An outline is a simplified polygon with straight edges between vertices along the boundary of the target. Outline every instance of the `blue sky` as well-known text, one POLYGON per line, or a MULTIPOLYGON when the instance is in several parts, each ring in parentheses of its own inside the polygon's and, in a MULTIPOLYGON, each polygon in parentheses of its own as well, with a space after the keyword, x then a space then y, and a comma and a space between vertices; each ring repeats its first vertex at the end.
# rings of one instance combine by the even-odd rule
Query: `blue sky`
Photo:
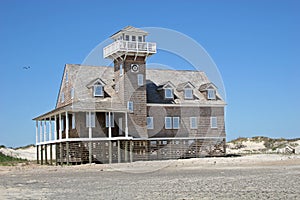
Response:
MULTIPOLYGON (((226 122, 227 138, 231 139, 241 136, 247 137, 261 135, 273 137, 285 137, 289 138, 300 137, 300 108, 299 104, 300 68, 300 1, 284 0, 218 1, 214 0, 200 1, 167 0, 163 1, 109 1, 105 3, 100 1, 44 1, 30 0, 24 1, 0 0, 0 56, 1 60, 0 75, 1 90, 0 107, 1 111, 0 120, 1 126, 0 143, 9 146, 19 146, 35 143, 35 131, 34 122, 30 119, 54 108, 65 63, 81 63, 91 50, 102 41, 108 38, 111 34, 128 25, 139 27, 162 27, 176 30, 190 36, 205 48, 219 68, 226 90, 227 97, 226 122), (30 70, 23 70, 27 66, 31 66, 30 70)), ((165 63, 176 68, 179 64, 167 56, 153 56, 151 61, 165 63)))

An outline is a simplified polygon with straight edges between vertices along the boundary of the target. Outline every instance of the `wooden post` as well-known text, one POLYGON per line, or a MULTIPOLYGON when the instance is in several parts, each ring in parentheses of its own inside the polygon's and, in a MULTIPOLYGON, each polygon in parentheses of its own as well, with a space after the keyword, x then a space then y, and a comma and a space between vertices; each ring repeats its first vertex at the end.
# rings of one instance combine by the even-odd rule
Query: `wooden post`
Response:
POLYGON ((90 111, 88 117, 89 121, 88 119, 89 124, 88 122, 89 128, 89 137, 91 140, 92 136, 92 124, 91 113, 90 111))
POLYGON ((125 162, 128 162, 128 141, 125 141, 125 149, 124 147, 125 159, 124 157, 125 162))
POLYGON ((54 164, 53 163, 52 154, 52 149, 53 147, 51 143, 50 145, 50 165, 54 164))
POLYGON ((47 166, 47 144, 44 145, 45 151, 44 150, 45 153, 45 163, 47 166))
POLYGON ((69 142, 66 142, 66 160, 68 166, 69 164, 69 142))
POLYGON ((43 165, 43 145, 40 145, 41 149, 40 148, 41 154, 40 152, 41 158, 41 165, 43 165))
POLYGON ((110 139, 109 144, 109 163, 112 163, 112 143, 110 139))
POLYGON ((63 165, 63 146, 61 141, 60 144, 60 165, 63 165))
POLYGON ((39 131, 40 136, 39 141, 42 142, 43 140, 43 124, 41 120, 40 123, 40 133, 39 131))
POLYGON ((39 141, 38 134, 38 120, 36 120, 36 145, 39 141))
POLYGON ((36 145, 36 150, 37 156, 36 154, 37 158, 37 164, 39 164, 39 145, 36 145))
POLYGON ((55 158, 56 166, 58 166, 58 145, 59 144, 55 143, 55 158))
POLYGON ((130 153, 129 151, 130 157, 130 162, 133 162, 133 141, 130 141, 130 153))
POLYGON ((89 150, 89 162, 91 165, 92 161, 92 142, 89 142, 89 146, 88 144, 89 150))
POLYGON ((121 151, 120 144, 120 140, 117 141, 118 155, 118 163, 122 162, 121 161, 121 151))

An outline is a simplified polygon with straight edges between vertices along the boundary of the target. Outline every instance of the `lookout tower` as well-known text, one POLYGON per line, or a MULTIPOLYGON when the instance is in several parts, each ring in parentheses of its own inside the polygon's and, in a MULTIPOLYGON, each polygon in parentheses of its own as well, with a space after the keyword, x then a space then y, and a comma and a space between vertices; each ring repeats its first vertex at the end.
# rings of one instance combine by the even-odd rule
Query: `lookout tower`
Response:
POLYGON ((129 129, 128 131, 131 136, 135 137, 148 138, 146 124, 147 115, 146 82, 146 58, 156 53, 156 43, 146 42, 147 32, 131 26, 128 26, 117 32, 110 37, 114 42, 103 49, 103 54, 104 58, 112 59, 114 63, 114 68, 115 90, 122 102, 127 108, 129 115, 128 125, 129 129))

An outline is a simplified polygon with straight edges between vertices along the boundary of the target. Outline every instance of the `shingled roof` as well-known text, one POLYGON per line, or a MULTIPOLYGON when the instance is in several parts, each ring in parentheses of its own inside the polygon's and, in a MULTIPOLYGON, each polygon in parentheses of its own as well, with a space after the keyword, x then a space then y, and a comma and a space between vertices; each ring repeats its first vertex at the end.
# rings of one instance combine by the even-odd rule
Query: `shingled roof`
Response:
MULTIPOLYGON (((154 69, 147 69, 146 73, 147 103, 152 104, 189 104, 193 105, 214 104, 225 105, 225 103, 217 92, 218 99, 214 101, 207 100, 204 95, 200 92, 199 88, 203 88, 204 84, 206 87, 210 82, 204 72, 200 71, 178 70, 154 69), (158 89, 170 81, 174 87, 174 99, 170 100, 165 100, 164 96, 160 93, 158 89), (193 101, 184 99, 183 87, 189 83, 194 87, 193 91, 194 97, 193 101)), ((117 109, 126 111, 126 107, 121 102, 114 88, 115 84, 114 79, 114 68, 105 66, 85 66, 81 65, 67 64, 65 68, 64 77, 66 72, 68 73, 69 81, 72 86, 75 90, 75 96, 72 102, 72 109, 83 109, 88 110, 92 109, 97 110, 106 110, 117 109), (105 83, 104 90, 105 94, 105 98, 94 98, 91 90, 86 87, 96 80, 100 80, 105 83)), ((67 105, 71 102, 66 99, 65 103, 63 105, 58 102, 56 108, 67 105)), ((65 84, 63 77, 62 84, 65 84)))

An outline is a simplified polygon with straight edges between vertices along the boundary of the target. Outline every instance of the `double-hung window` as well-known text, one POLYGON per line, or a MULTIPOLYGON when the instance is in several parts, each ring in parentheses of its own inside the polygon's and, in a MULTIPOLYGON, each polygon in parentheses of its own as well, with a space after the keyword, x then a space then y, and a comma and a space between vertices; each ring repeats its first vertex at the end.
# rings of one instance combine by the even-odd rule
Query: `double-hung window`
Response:
POLYGON ((179 129, 180 127, 180 117, 173 117, 173 129, 179 129))
POLYGON ((132 101, 128 101, 127 104, 127 109, 130 111, 128 112, 133 112, 133 102, 132 101))
POLYGON ((96 97, 100 97, 104 96, 103 90, 103 86, 99 84, 95 84, 97 85, 94 85, 94 96, 96 97))
POLYGON ((147 129, 153 129, 154 128, 153 121, 153 117, 147 117, 147 129))
POLYGON ((143 77, 144 79, 143 75, 144 74, 137 74, 138 86, 143 86, 143 77))
POLYGON ((173 99, 173 92, 172 88, 166 88, 164 89, 165 93, 165 98, 168 99, 173 99))
POLYGON ((165 129, 172 129, 172 117, 165 117, 165 129))
POLYGON ((88 111, 86 114, 86 127, 89 127, 87 128, 91 127, 95 127, 95 112, 90 112, 90 116, 88 111))
POLYGON ((216 98, 216 94, 214 89, 208 89, 207 92, 207 98, 210 100, 215 100, 216 98))
POLYGON ((193 90, 191 88, 188 88, 184 89, 184 95, 185 99, 192 99, 193 97, 193 90))
POLYGON ((211 128, 218 128, 217 123, 217 117, 211 117, 211 128))
POLYGON ((115 127, 114 126, 114 113, 110 113, 110 114, 107 112, 106 113, 106 128, 108 128, 110 123, 110 127, 115 127), (109 115, 110 115, 110 119, 109 120, 109 115))
POLYGON ((198 125, 197 121, 197 117, 190 117, 190 129, 197 129, 198 125))

